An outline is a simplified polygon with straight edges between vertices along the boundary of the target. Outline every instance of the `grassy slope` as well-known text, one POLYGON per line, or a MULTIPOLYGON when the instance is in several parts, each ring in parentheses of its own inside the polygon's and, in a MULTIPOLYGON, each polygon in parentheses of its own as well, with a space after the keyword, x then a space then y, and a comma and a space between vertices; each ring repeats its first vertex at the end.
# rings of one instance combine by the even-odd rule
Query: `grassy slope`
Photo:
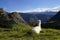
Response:
POLYGON ((31 26, 26 25, 21 23, 22 24, 16 24, 12 25, 15 26, 11 29, 9 29, 5 28, 7 29, 1 28, 0 29, 0 40, 60 40, 60 30, 52 29, 49 28, 49 29, 42 28, 42 30, 40 34, 38 35, 34 33, 28 34, 30 33, 26 33, 33 28, 29 27, 31 26))

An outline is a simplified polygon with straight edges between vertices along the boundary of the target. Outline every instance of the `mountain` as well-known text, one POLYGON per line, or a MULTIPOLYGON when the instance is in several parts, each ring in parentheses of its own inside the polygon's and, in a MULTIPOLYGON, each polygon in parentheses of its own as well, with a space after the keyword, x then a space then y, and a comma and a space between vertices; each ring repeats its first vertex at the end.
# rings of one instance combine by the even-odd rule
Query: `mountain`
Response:
POLYGON ((15 20, 13 21, 17 23, 20 22, 26 22, 24 20, 18 12, 11 12, 13 13, 9 13, 8 15, 10 19, 15 20))
POLYGON ((24 19, 21 17, 19 13, 15 12, 9 13, 5 11, 1 8, 0 11, 0 27, 2 27, 6 28, 7 26, 7 28, 12 27, 13 24, 18 23, 25 23, 24 19))
POLYGON ((50 21, 60 21, 60 10, 56 15, 51 18, 50 21))
POLYGON ((35 13, 20 13, 20 14, 25 21, 30 22, 28 21, 32 18, 33 19, 35 19, 35 17, 38 19, 42 20, 42 23, 46 22, 53 16, 55 15, 42 14, 38 13, 34 14, 35 13))
POLYGON ((45 25, 45 27, 49 28, 50 27, 51 28, 60 29, 60 11, 58 12, 57 13, 57 14, 52 17, 45 25))
POLYGON ((32 12, 24 13, 20 13, 21 17, 22 16, 25 21, 29 22, 30 18, 33 18, 33 20, 36 16, 36 18, 42 20, 42 23, 46 23, 49 19, 55 15, 56 15, 57 12, 47 11, 43 12, 32 12), (32 17, 32 16, 33 16, 34 17, 32 17))

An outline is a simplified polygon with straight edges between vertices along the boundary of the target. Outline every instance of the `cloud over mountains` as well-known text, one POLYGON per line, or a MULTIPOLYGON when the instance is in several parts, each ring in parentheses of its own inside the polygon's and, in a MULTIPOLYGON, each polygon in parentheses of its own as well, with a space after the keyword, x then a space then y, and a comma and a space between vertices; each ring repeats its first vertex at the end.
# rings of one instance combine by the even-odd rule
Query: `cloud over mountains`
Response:
POLYGON ((58 7, 48 8, 38 8, 30 10, 21 11, 17 10, 14 11, 26 13, 31 12, 43 12, 47 11, 50 12, 48 11, 56 12, 60 11, 60 6, 56 6, 58 7))

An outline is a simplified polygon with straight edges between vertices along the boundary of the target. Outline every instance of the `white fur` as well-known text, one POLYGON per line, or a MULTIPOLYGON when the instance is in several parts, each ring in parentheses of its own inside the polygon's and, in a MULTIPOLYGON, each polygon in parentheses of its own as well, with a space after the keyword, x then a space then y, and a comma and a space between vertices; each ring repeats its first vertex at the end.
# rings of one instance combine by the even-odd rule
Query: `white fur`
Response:
POLYGON ((38 34, 40 33, 41 29, 41 20, 38 20, 39 22, 38 26, 35 27, 31 30, 38 34))

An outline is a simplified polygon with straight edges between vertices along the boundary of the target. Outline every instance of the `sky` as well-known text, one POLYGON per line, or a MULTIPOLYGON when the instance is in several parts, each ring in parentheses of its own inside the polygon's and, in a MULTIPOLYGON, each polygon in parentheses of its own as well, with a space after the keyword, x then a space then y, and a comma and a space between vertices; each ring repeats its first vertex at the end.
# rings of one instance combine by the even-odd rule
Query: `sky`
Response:
POLYGON ((31 10, 39 8, 51 8, 55 7, 60 6, 60 0, 0 0, 0 8, 4 8, 5 10, 10 12, 11 11, 20 11, 31 10))

